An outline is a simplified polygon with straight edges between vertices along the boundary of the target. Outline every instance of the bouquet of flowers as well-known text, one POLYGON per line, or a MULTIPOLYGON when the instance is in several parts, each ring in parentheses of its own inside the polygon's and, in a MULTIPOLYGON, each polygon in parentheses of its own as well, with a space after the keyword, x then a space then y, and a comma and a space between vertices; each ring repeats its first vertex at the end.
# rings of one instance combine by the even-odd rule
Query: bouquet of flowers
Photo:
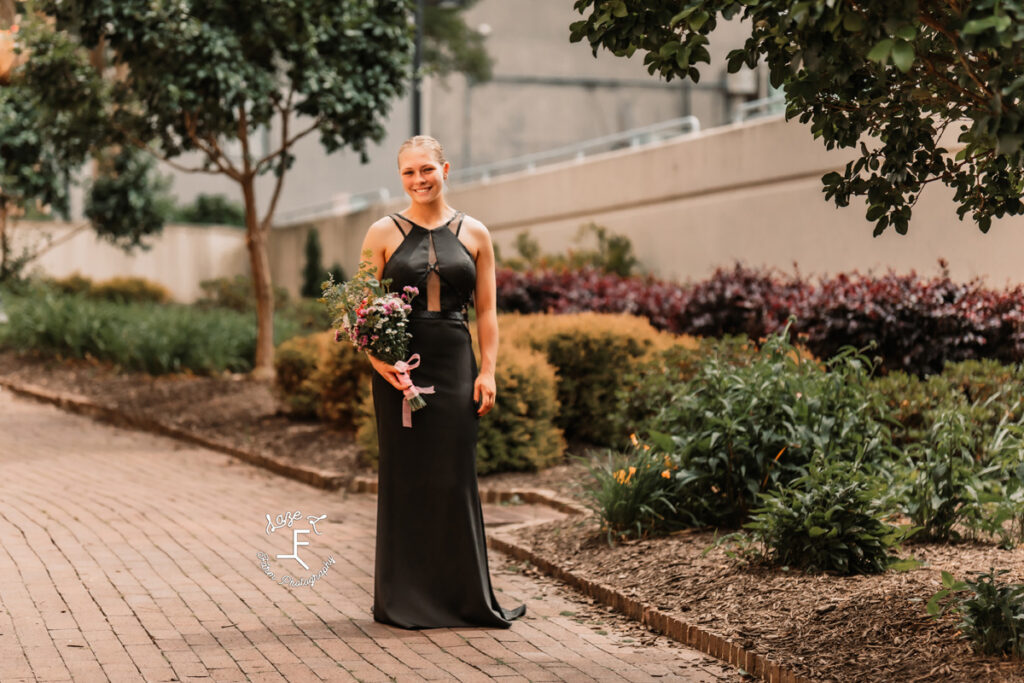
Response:
POLYGON ((319 301, 326 304, 331 315, 336 341, 349 340, 358 350, 368 352, 374 357, 395 366, 407 386, 404 390, 403 426, 411 426, 410 413, 426 406, 422 393, 433 393, 433 387, 415 387, 407 374, 419 364, 419 353, 406 360, 411 335, 407 330, 410 302, 418 293, 417 287, 405 286, 401 294, 386 291, 391 280, 380 281, 375 277, 376 269, 369 259, 373 254, 367 249, 354 277, 343 283, 335 283, 332 275, 321 285, 322 295, 319 301))

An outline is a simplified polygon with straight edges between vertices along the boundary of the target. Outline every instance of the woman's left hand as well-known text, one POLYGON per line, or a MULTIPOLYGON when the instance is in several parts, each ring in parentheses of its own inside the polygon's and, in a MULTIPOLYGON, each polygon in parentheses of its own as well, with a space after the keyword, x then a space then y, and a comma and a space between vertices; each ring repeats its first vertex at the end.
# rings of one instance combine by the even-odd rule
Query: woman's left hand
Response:
POLYGON ((473 397, 475 402, 479 402, 478 415, 483 416, 492 409, 495 403, 496 391, 496 387, 494 375, 481 373, 477 377, 474 384, 474 390, 473 397))

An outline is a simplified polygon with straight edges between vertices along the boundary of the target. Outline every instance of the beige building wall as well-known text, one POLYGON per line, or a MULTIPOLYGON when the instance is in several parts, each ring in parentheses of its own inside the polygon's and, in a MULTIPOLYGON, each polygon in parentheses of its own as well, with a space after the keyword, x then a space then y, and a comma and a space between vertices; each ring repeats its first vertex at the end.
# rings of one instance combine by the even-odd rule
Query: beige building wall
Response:
MULTIPOLYGON (((982 234, 970 220, 958 221, 949 191, 930 185, 916 207, 908 235, 900 236, 891 229, 878 238, 872 238, 872 225, 864 220, 865 205, 857 201, 842 210, 824 199, 819 178, 826 172, 841 168, 851 156, 850 150, 828 152, 804 125, 775 117, 743 125, 729 126, 655 146, 607 153, 578 163, 568 163, 451 189, 448 202, 485 222, 502 253, 512 256, 516 235, 527 229, 545 251, 560 251, 570 247, 580 225, 593 221, 630 237, 642 265, 659 277, 682 281, 706 278, 718 266, 730 266, 737 260, 752 266, 772 266, 791 273, 795 262, 803 275, 825 275, 850 270, 938 273, 937 259, 947 258, 952 278, 962 281, 980 275, 993 287, 1024 281, 1017 254, 1024 250, 1024 216, 997 221, 988 234, 982 234)), ((351 273, 359 259, 358 251, 368 226, 381 215, 404 208, 408 202, 397 200, 360 212, 318 221, 326 264, 337 260, 351 273)), ((275 281, 297 292, 304 240, 310 225, 274 229, 272 236, 272 269, 275 281)))
POLYGON ((161 235, 146 240, 153 245, 151 249, 127 254, 121 249, 101 240, 91 230, 81 230, 65 242, 61 239, 75 227, 65 223, 35 223, 26 221, 17 223, 14 232, 17 246, 46 244, 50 238, 59 243, 31 265, 30 269, 55 277, 62 277, 76 273, 98 280, 119 276, 136 276, 160 283, 167 288, 177 301, 192 302, 202 294, 199 284, 203 280, 249 273, 249 264, 243 230, 227 227, 166 225, 161 235))

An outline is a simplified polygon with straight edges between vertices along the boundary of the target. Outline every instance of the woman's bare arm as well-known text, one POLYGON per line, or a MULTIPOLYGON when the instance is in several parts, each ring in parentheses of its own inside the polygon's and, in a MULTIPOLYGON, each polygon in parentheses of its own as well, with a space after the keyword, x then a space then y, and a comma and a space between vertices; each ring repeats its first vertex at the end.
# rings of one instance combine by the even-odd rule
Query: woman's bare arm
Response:
POLYGON ((483 415, 490 411, 494 404, 496 395, 495 377, 499 339, 496 306, 496 288, 495 259, 493 246, 489 233, 483 224, 478 224, 479 246, 476 261, 477 277, 475 295, 475 304, 481 357, 480 370, 474 386, 474 399, 481 403, 478 413, 483 415))

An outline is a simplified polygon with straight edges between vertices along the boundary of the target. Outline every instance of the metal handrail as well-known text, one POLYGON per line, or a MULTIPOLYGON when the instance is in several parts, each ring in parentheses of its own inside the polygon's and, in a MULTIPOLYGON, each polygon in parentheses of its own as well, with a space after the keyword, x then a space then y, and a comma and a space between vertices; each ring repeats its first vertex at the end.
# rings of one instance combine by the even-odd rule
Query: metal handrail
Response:
POLYGON ((354 194, 343 193, 335 196, 330 200, 307 206, 278 212, 273 222, 277 226, 284 226, 328 216, 338 215, 362 210, 375 203, 387 201, 392 195, 386 186, 354 194))
MULTIPOLYGON (((701 132, 700 123, 696 116, 685 116, 544 151, 487 164, 454 170, 449 175, 449 182, 453 184, 470 182, 474 180, 487 180, 494 176, 524 170, 533 172, 538 166, 569 160, 582 161, 589 154, 623 148, 636 148, 646 144, 668 140, 679 136, 701 132)), ((275 226, 284 226, 327 216, 343 214, 363 209, 375 202, 385 201, 391 197, 388 188, 381 187, 374 190, 352 194, 337 195, 330 200, 312 205, 279 212, 274 221, 275 226)))
POLYGON ((732 123, 739 123, 754 118, 782 113, 784 111, 785 99, 784 95, 778 94, 767 97, 741 103, 735 107, 732 118, 732 123))
POLYGON ((491 163, 454 170, 449 175, 449 180, 452 184, 471 182, 475 180, 487 180, 494 176, 519 171, 532 171, 541 165, 569 160, 582 161, 587 155, 600 151, 609 151, 625 147, 635 148, 645 144, 667 140, 680 135, 700 132, 700 121, 694 116, 687 116, 583 141, 557 148, 491 163))

